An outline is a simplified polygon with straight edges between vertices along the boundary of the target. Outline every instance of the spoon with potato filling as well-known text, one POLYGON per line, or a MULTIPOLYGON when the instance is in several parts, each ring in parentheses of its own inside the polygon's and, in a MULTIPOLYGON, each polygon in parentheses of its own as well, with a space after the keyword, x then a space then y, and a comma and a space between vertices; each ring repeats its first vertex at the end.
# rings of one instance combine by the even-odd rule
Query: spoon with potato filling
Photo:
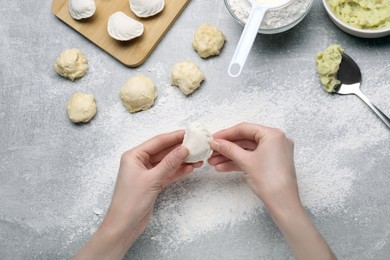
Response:
POLYGON ((343 95, 354 94, 364 101, 390 129, 390 119, 380 110, 373 104, 370 101, 360 90, 360 85, 362 80, 361 73, 360 69, 356 63, 353 59, 343 52, 342 54, 342 58, 339 69, 337 73, 337 79, 342 83, 337 87, 335 88, 334 93, 343 95))

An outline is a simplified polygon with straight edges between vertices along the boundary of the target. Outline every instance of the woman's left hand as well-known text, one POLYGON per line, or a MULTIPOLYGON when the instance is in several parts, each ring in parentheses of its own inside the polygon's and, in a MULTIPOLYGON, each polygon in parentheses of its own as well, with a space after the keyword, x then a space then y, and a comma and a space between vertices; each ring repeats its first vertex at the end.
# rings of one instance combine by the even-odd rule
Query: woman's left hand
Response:
POLYGON ((160 192, 167 186, 185 176, 193 172, 194 168, 200 167, 203 163, 187 164, 183 162, 189 154, 187 148, 181 146, 184 136, 184 131, 182 130, 170 133, 159 135, 132 149, 124 153, 121 158, 120 166, 112 201, 106 216, 98 230, 91 239, 79 252, 74 258, 85 256, 106 256, 111 259, 121 259, 139 235, 143 233, 152 214, 155 202, 160 192), (94 255, 86 254, 82 253, 91 253, 94 255))

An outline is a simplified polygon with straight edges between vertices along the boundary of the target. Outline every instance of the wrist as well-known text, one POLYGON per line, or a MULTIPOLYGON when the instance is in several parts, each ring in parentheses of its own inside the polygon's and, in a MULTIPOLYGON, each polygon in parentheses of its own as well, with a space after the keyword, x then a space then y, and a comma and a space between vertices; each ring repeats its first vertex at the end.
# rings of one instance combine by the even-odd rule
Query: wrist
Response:
POLYGON ((267 208, 272 217, 276 223, 277 224, 287 223, 296 219, 301 219, 307 215, 307 214, 300 201, 289 202, 285 201, 281 203, 275 203, 266 205, 267 208))
POLYGON ((75 255, 74 259, 122 259, 128 249, 128 247, 124 241, 126 241, 120 231, 120 228, 115 225, 109 221, 105 218, 97 230, 91 238, 79 252, 75 255))
POLYGON ((296 259, 337 259, 317 229, 302 205, 299 204, 294 207, 284 208, 275 208, 270 212, 275 223, 276 223, 286 240, 296 259))
POLYGON ((267 194, 262 196, 265 207, 267 208, 271 215, 277 218, 285 216, 293 215, 297 214, 306 213, 302 205, 299 195, 297 186, 289 189, 280 189, 274 188, 264 193, 267 194))
POLYGON ((138 237, 136 230, 138 229, 138 223, 131 215, 125 214, 119 214, 118 212, 114 212, 110 209, 104 219, 100 226, 98 231, 110 241, 127 249, 129 248, 138 237))

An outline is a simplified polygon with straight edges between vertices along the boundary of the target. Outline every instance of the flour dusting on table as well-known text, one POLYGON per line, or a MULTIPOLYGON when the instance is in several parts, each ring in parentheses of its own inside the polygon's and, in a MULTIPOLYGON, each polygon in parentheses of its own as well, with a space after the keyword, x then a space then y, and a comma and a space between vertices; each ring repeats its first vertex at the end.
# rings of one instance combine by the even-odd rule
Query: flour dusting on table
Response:
MULTIPOLYGON (((93 127, 106 132, 107 140, 102 140, 101 149, 106 149, 106 155, 94 159, 81 171, 86 174, 82 181, 84 188, 78 203, 74 208, 73 216, 81 219, 75 223, 74 219, 65 225, 79 226, 69 241, 64 242, 65 246, 83 234, 92 234, 105 214, 96 215, 93 208, 103 208, 105 213, 109 204, 118 168, 121 153, 157 134, 183 128, 189 122, 195 119, 207 126, 211 133, 244 121, 253 122, 283 128, 296 140, 296 159, 298 180, 303 203, 311 213, 320 217, 323 211, 332 214, 342 211, 346 199, 351 195, 353 182, 356 174, 351 169, 340 167, 338 155, 331 152, 337 150, 341 152, 349 148, 337 143, 337 139, 331 140, 320 140, 318 144, 324 148, 318 150, 312 145, 313 133, 297 132, 289 133, 290 125, 299 123, 296 118, 291 118, 291 107, 285 102, 272 101, 272 94, 263 91, 261 95, 257 95, 258 86, 247 86, 240 91, 218 101, 199 95, 186 98, 176 89, 163 81, 157 83, 160 94, 155 105, 150 110, 132 115, 128 114, 119 102, 111 107, 101 109, 99 116, 105 120, 96 120, 93 127), (201 107, 192 105, 193 101, 199 102, 199 98, 203 98, 201 107), (328 162, 326 167, 322 167, 324 160, 328 162), (176 113, 174 117, 166 117, 172 113, 176 113), (152 122, 149 126, 141 122, 152 122), (175 107, 169 106, 174 101, 175 107)), ((181 244, 190 242, 202 235, 231 227, 237 224, 257 218, 259 213, 264 211, 263 206, 247 185, 240 173, 226 174, 217 173, 207 163, 203 168, 199 169, 192 175, 166 189, 159 198, 149 227, 144 235, 161 246, 162 254, 178 249, 181 244)), ((309 108, 300 107, 300 116, 307 116, 309 120, 314 120, 309 108)), ((358 142, 354 142, 355 146, 363 146, 378 139, 368 137, 358 142)), ((343 127, 344 121, 353 120, 346 117, 339 122, 328 126, 330 130, 335 127, 343 127)), ((299 93, 291 95, 285 94, 278 99, 298 99, 299 93)), ((325 114, 326 108, 323 108, 324 120, 330 120, 330 115, 325 114)), ((349 138, 345 137, 345 142, 349 142, 349 138)), ((374 127, 372 131, 380 131, 374 127)))

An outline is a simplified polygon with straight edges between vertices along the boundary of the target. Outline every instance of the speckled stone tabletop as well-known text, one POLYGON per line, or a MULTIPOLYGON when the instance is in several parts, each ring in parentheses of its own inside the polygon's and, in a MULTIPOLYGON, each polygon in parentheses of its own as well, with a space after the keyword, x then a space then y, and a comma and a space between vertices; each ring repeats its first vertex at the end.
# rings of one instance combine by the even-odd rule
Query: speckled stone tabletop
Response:
MULTIPOLYGON (((204 1, 192 0, 179 18, 146 62, 138 68, 128 69, 51 14, 51 1, 2 1, 0 10, 0 259, 69 259, 85 242, 101 222, 109 204, 121 153, 157 134, 183 128, 191 121, 201 121, 212 133, 245 120, 281 128, 295 141, 296 165, 300 191, 303 203, 317 226, 340 259, 388 259, 390 254, 390 131, 361 100, 354 96, 331 95, 322 90, 315 69, 314 55, 334 42, 342 45, 347 53, 358 62, 363 76, 362 91, 386 114, 390 115, 390 38, 364 39, 353 37, 338 29, 328 18, 320 1, 316 0, 307 17, 297 26, 286 32, 274 35, 258 35, 242 75, 234 80, 227 75, 227 68, 243 28, 227 12, 222 0, 204 1), (159 97, 150 110, 134 114, 127 113, 119 98, 119 88, 132 76, 143 73, 155 82, 159 97), (193 50, 191 44, 194 31, 202 23, 212 23, 225 33, 228 41, 219 57, 203 60, 193 50), (186 97, 175 87, 170 86, 170 69, 177 61, 190 60, 198 64, 206 75, 206 81, 193 95, 186 97), (89 62, 89 70, 83 79, 72 82, 58 76, 53 69, 53 62, 64 49, 75 47, 83 51, 89 62), (71 123, 66 115, 66 104, 72 94, 80 91, 94 94, 98 107, 97 116, 88 124, 79 126, 71 123)), ((191 176, 165 190, 159 198, 149 227, 128 252, 127 259, 293 259, 282 236, 261 203, 254 197, 239 173, 222 175, 206 165, 191 176)))

